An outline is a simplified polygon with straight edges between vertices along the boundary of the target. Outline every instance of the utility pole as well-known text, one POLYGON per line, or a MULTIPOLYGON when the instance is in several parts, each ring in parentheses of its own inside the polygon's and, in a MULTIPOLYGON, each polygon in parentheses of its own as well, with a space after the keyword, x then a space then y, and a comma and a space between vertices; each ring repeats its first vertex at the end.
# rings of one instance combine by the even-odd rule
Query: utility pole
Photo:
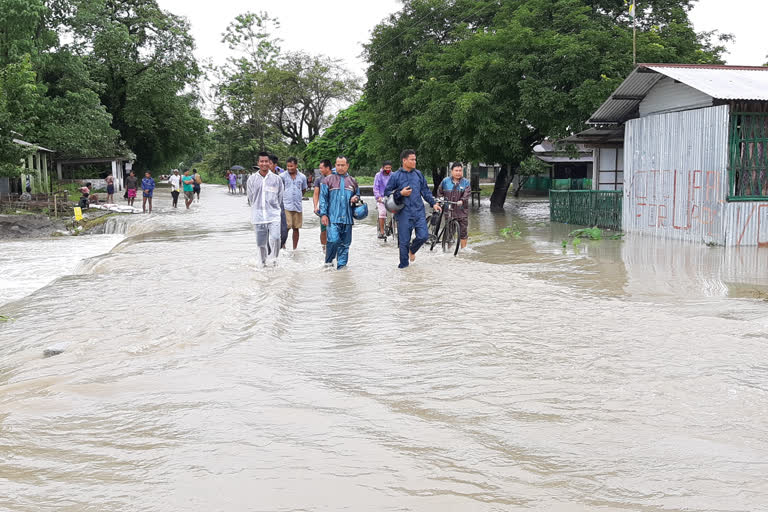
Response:
POLYGON ((635 0, 632 0, 631 8, 631 12, 633 19, 633 65, 636 66, 637 64, 637 26, 636 5, 635 0))

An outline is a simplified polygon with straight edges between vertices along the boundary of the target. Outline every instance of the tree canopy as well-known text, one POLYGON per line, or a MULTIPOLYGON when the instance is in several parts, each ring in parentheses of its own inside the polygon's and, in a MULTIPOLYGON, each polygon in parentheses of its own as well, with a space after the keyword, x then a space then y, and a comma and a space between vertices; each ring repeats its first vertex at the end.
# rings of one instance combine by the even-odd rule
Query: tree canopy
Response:
POLYGON ((54 149, 60 157, 127 155, 132 149, 137 155, 137 169, 167 166, 194 145, 205 134, 206 124, 198 107, 198 99, 194 92, 200 73, 192 52, 194 46, 186 21, 160 9, 155 0, 0 0, 0 170, 11 175, 19 172, 19 148, 12 143, 12 135, 54 149))
MULTIPOLYGON (((392 151, 405 147, 415 147, 423 166, 438 167, 451 160, 500 162, 503 166, 491 204, 502 208, 513 172, 543 138, 557 138, 581 129, 591 113, 632 70, 632 23, 623 0, 406 0, 403 9, 376 27, 365 52, 370 64, 365 92, 376 133, 387 134, 382 143, 392 151)), ((692 0, 650 0, 638 5, 638 61, 645 62, 719 63, 724 49, 717 44, 717 33, 696 34, 687 16, 692 0)))
POLYGON ((225 65, 211 70, 215 80, 214 93, 215 111, 212 142, 206 161, 209 165, 227 168, 234 164, 247 165, 255 163, 257 152, 268 151, 285 154, 289 152, 301 156, 305 150, 331 122, 331 113, 341 105, 356 99, 358 87, 356 81, 335 59, 303 52, 284 52, 280 47, 280 40, 272 34, 280 22, 265 12, 240 14, 228 27, 222 38, 236 54, 225 65))

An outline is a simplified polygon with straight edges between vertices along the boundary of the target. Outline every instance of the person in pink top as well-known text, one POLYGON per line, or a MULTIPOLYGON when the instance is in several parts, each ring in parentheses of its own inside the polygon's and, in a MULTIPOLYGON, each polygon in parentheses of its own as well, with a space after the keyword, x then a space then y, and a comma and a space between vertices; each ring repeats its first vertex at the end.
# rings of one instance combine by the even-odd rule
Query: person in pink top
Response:
POLYGON ((384 192, 391 176, 392 172, 392 163, 389 161, 384 161, 381 169, 375 176, 373 189, 378 211, 378 217, 379 233, 378 238, 383 239, 385 238, 384 232, 387 213, 384 202, 385 200, 384 192))

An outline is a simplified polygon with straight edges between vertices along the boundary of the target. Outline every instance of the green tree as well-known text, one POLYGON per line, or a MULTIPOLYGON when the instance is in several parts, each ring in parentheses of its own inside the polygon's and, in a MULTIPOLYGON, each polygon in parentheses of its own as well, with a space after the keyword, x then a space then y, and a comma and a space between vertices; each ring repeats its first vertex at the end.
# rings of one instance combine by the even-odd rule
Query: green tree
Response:
POLYGON ((35 75, 28 57, 17 63, 7 65, 0 69, 0 176, 17 176, 23 171, 19 161, 25 156, 25 149, 12 141, 23 131, 32 129, 37 121, 37 112, 42 98, 35 79, 35 75))
POLYGON ((366 116, 367 104, 364 97, 356 103, 346 109, 339 112, 330 127, 320 136, 308 144, 303 154, 303 158, 307 165, 313 168, 317 167, 322 159, 333 159, 341 154, 348 157, 351 169, 364 172, 378 169, 379 161, 369 128, 370 124, 366 116))
POLYGON ((101 101, 113 118, 112 124, 137 156, 136 169, 169 167, 198 142, 205 132, 206 124, 198 108, 198 98, 193 92, 201 73, 193 53, 194 43, 187 20, 161 9, 155 0, 72 0, 76 14, 68 20, 74 39, 73 48, 86 59, 92 78, 104 86, 100 93, 101 101))
POLYGON ((280 57, 279 61, 268 69, 266 79, 270 92, 270 102, 274 110, 271 117, 275 126, 288 141, 290 145, 302 150, 318 136, 324 128, 330 124, 330 109, 336 104, 355 100, 358 87, 356 81, 336 60, 322 56, 315 56, 302 52, 294 52, 280 57))
POLYGON ((119 146, 118 132, 110 126, 112 118, 101 104, 97 91, 101 86, 91 79, 82 58, 73 54, 60 44, 58 35, 66 16, 71 14, 67 1, 15 0, 0 0, 0 119, 0 143, 3 147, 0 159, 8 174, 19 171, 18 159, 19 147, 12 144, 11 130, 20 137, 57 150, 60 156, 97 156, 114 153, 119 146))
MULTIPOLYGON (((388 133, 388 145, 398 147, 412 146, 435 168, 451 160, 500 162, 502 166, 491 200, 492 208, 502 209, 516 168, 531 154, 533 147, 547 137, 555 139, 578 130, 593 111, 632 70, 632 24, 622 0, 407 0, 402 10, 377 27, 366 50, 370 64, 366 92, 378 133, 388 133)), ((651 0, 638 5, 638 60, 649 62, 719 63, 723 49, 714 33, 696 34, 687 16, 692 0, 651 0)))

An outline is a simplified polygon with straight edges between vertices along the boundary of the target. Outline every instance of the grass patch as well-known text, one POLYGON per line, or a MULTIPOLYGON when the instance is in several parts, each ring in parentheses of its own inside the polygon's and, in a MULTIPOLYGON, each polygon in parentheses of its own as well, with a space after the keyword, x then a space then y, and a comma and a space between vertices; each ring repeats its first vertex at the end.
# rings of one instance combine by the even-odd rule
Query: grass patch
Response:
POLYGON ((0 315, 0 323, 6 323, 11 321, 13 319, 4 315, 0 315))

